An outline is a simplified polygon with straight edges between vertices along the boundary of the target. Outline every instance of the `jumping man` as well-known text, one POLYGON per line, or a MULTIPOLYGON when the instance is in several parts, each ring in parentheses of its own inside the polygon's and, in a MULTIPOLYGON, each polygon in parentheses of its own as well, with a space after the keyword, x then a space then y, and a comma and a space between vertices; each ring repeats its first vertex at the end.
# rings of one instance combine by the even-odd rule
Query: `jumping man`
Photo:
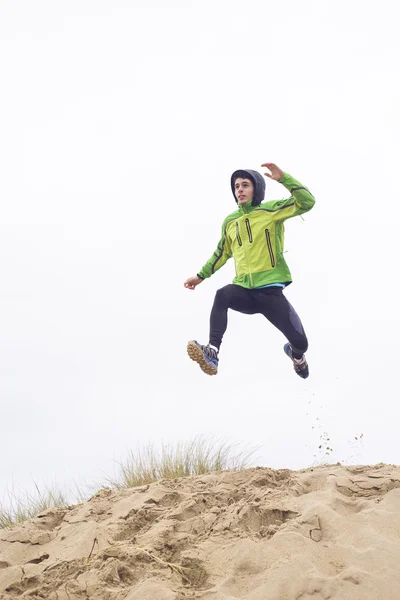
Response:
POLYGON ((265 181, 261 174, 253 170, 236 170, 231 177, 231 188, 239 208, 225 219, 222 226, 222 235, 216 250, 197 275, 186 280, 184 286, 191 290, 218 270, 233 256, 235 261, 236 274, 233 283, 217 290, 210 318, 210 335, 208 345, 202 345, 194 340, 189 341, 187 348, 190 358, 198 363, 203 371, 211 376, 217 374, 221 342, 227 327, 227 314, 229 308, 245 314, 262 314, 285 335, 288 341, 284 346, 284 351, 292 359, 295 372, 304 380, 309 374, 308 364, 304 355, 308 347, 308 341, 299 317, 284 295, 283 289, 293 281, 284 257, 284 220, 308 212, 316 201, 308 189, 273 163, 265 163, 261 166, 267 168, 266 176, 281 183, 292 194, 288 199, 264 202, 265 181))

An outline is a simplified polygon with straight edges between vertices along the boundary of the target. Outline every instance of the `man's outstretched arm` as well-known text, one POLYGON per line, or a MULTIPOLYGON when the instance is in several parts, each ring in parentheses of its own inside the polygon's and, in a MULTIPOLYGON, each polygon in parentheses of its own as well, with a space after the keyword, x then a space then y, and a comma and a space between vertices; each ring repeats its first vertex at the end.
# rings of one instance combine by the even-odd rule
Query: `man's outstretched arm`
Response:
POLYGON ((188 289, 194 290, 196 286, 200 284, 204 279, 208 278, 223 266, 232 255, 230 244, 225 231, 225 222, 222 228, 222 236, 215 251, 208 261, 204 264, 202 268, 196 276, 188 278, 184 283, 184 287, 188 289))

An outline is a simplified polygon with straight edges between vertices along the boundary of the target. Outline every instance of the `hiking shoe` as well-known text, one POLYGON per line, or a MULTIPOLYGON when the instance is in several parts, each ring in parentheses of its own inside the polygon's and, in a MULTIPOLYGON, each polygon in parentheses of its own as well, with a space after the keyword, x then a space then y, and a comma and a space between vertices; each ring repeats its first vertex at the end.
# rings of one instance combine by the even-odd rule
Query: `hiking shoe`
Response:
POLYGON ((218 371, 218 355, 217 351, 209 346, 200 345, 197 341, 193 340, 188 342, 187 349, 188 354, 191 359, 199 364, 200 368, 208 375, 216 375, 218 371))
POLYGON ((284 350, 285 354, 289 356, 293 362, 293 366, 296 373, 298 375, 305 380, 309 375, 309 371, 307 362, 304 354, 301 359, 297 359, 293 357, 292 352, 292 348, 290 343, 286 343, 284 346, 284 350))

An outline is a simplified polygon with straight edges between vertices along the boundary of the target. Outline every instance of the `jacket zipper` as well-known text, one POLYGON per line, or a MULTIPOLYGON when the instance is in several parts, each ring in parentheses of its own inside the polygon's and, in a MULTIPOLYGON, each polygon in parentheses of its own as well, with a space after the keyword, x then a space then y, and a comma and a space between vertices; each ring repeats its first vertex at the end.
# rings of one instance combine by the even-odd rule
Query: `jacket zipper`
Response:
POLYGON ((246 217, 245 221, 248 234, 250 244, 251 242, 252 244, 253 240, 252 233, 249 219, 247 218, 246 217))
POLYGON ((268 229, 265 229, 266 239, 270 256, 271 264, 272 267, 275 267, 275 259, 272 246, 270 235, 270 233, 268 229))
MULTIPOLYGON (((250 280, 250 284, 252 288, 254 287, 252 275, 248 258, 248 254, 247 250, 246 243, 243 244, 243 243, 240 236, 239 227, 238 221, 236 221, 236 232, 237 240, 239 244, 239 246, 244 246, 245 257, 247 265, 250 280)), ((247 228, 247 224, 246 222, 246 226, 247 228)), ((250 229, 250 233, 251 235, 251 231, 250 229)), ((245 220, 248 221, 248 219, 245 220)))
MULTIPOLYGON (((254 287, 252 273, 250 267, 250 263, 248 258, 247 243, 244 243, 244 248, 247 266, 249 274, 251 288, 253 288, 254 287)), ((246 220, 246 226, 249 233, 248 221, 249 221, 247 217, 246 220)), ((250 229, 249 240, 252 241, 252 237, 251 240, 250 239, 251 231, 250 229)))
POLYGON ((242 243, 239 231, 239 228, 238 221, 236 221, 236 235, 239 246, 242 246, 242 243))

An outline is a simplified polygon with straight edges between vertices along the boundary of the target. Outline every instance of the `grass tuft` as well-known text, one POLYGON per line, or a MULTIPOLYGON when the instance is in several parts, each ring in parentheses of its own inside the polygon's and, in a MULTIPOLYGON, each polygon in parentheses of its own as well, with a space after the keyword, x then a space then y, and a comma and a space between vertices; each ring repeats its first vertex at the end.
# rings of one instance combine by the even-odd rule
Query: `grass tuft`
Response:
POLYGON ((139 449, 135 452, 131 451, 125 461, 119 464, 119 473, 117 477, 107 477, 107 484, 117 490, 149 484, 162 479, 171 479, 204 474, 226 470, 240 470, 249 466, 249 460, 256 450, 234 453, 234 446, 208 438, 198 436, 193 441, 186 443, 179 443, 174 446, 163 443, 160 450, 156 450, 153 444, 146 445, 143 450, 139 449))
POLYGON ((23 498, 17 497, 14 491, 8 491, 8 501, 7 506, 0 505, 0 528, 9 528, 28 520, 36 517, 41 513, 49 508, 62 507, 68 506, 68 502, 64 494, 59 490, 50 488, 46 488, 41 491, 35 483, 36 493, 33 494, 26 492, 23 498))

